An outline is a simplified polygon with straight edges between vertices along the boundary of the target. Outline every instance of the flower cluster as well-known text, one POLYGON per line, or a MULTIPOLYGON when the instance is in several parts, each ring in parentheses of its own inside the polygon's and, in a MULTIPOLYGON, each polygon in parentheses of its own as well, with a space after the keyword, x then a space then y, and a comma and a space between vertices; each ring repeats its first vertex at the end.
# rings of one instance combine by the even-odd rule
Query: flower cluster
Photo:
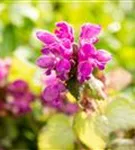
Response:
POLYGON ((34 95, 31 93, 27 83, 25 81, 21 80, 18 80, 14 81, 15 82, 9 84, 7 88, 7 104, 8 108, 14 115, 18 115, 26 113, 30 111, 31 111, 30 103, 31 105, 31 103, 34 99, 34 95))
POLYGON ((44 43, 44 47, 41 51, 43 55, 39 57, 37 61, 37 65, 45 70, 46 80, 46 84, 45 82, 46 87, 44 91, 43 92, 43 97, 45 101, 47 104, 57 108, 62 111, 64 107, 66 111, 67 109, 66 113, 70 113, 75 111, 77 109, 76 105, 72 104, 65 104, 65 94, 67 90, 65 86, 65 80, 66 82, 69 78, 69 74, 73 65, 74 65, 74 61, 72 57, 73 55, 73 43, 74 41, 73 30, 71 26, 64 22, 61 22, 56 24, 57 28, 54 32, 54 34, 50 33, 47 31, 41 31, 37 32, 37 36, 39 40, 40 40, 44 43), (68 109, 69 105, 72 105, 72 110, 68 109))
POLYGON ((66 97, 65 95, 67 91, 67 90, 64 83, 58 78, 56 78, 56 73, 53 71, 50 75, 44 78, 44 83, 46 86, 45 90, 43 91, 42 96, 43 103, 47 106, 55 108, 57 108, 57 110, 61 111, 67 114, 72 114, 76 112, 78 108, 76 104, 69 103, 68 101, 65 101, 66 97))
POLYGON ((62 80, 66 80, 70 77, 68 75, 71 69, 72 61, 73 48, 72 47, 74 39, 73 36, 73 32, 72 27, 66 24, 68 23, 62 22, 56 24, 57 28, 55 31, 55 34, 52 34, 47 31, 41 31, 37 32, 37 36, 39 40, 40 40, 45 44, 42 50, 43 55, 42 56, 38 58, 37 63, 40 67, 45 69, 46 71, 46 75, 49 75, 53 69, 54 71, 55 69, 58 78, 59 78, 62 80))
POLYGON ((107 52, 104 50, 96 50, 95 43, 98 42, 98 37, 97 37, 101 30, 101 26, 88 23, 83 25, 80 33, 78 45, 74 43, 74 33, 72 28, 68 23, 64 22, 58 22, 60 23, 56 23, 56 28, 53 33, 51 33, 47 31, 41 31, 37 32, 37 38, 44 43, 42 50, 41 49, 42 54, 37 60, 37 65, 44 70, 45 74, 45 78, 48 79, 49 77, 49 82, 45 82, 45 88, 43 92, 43 97, 45 101, 50 103, 53 105, 61 107, 61 104, 64 98, 64 96, 67 90, 65 86, 68 81, 73 76, 77 76, 78 83, 82 83, 90 79, 92 73, 95 68, 100 68, 98 69, 103 70, 108 61, 111 59, 111 55, 107 52), (72 74, 73 70, 78 70, 72 74), (53 78, 52 76, 53 73, 53 78))
POLYGON ((9 83, 7 79, 9 74, 9 70, 11 65, 11 60, 9 59, 0 59, 0 116, 6 115, 8 113, 12 113, 12 114, 17 116, 18 115, 24 114, 30 111, 31 109, 30 105, 33 100, 34 100, 34 96, 32 92, 30 90, 27 83, 25 81, 21 80, 16 80, 13 82, 9 83))
POLYGON ((17 80, 12 83, 8 84, 7 84, 3 87, 0 88, 0 115, 5 115, 5 113, 11 113, 16 116, 24 114, 26 114, 26 113, 31 111, 31 106, 30 108, 31 103, 34 99, 34 95, 30 92, 29 88, 26 82, 22 80, 17 80))
POLYGON ((97 25, 90 24, 86 24, 82 26, 79 42, 78 59, 78 79, 81 83, 85 81, 86 80, 90 79, 91 75, 93 71, 96 67, 102 70, 104 69, 107 62, 111 60, 111 55, 106 51, 102 49, 98 50, 97 51, 94 45, 97 41, 98 43, 98 39, 97 35, 100 33, 101 29, 101 26, 97 25))

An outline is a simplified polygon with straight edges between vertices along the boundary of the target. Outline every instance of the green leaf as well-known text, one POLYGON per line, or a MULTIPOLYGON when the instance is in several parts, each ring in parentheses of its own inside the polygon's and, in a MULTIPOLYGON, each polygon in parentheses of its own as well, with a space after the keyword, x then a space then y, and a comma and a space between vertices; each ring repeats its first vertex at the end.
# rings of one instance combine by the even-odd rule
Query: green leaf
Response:
POLYGON ((95 119, 95 115, 91 116, 89 116, 84 112, 80 112, 75 118, 74 124, 74 128, 76 133, 81 141, 82 142, 88 147, 94 150, 102 149, 100 150, 104 149, 105 145, 105 142, 103 140, 96 132, 95 123, 94 125, 95 119))
POLYGON ((62 114, 57 114, 49 119, 47 126, 44 127, 39 134, 38 141, 38 146, 39 150, 47 149, 54 150, 52 149, 63 150, 73 150, 74 148, 75 137, 72 130, 70 125, 70 121, 68 117, 62 114))
POLYGON ((96 121, 96 126, 97 132, 98 132, 104 137, 108 137, 110 133, 121 129, 122 130, 129 130, 133 128, 135 128, 135 102, 133 100, 125 99, 127 98, 118 97, 118 98, 110 102, 105 110, 104 114, 99 116, 97 116, 96 121))
MULTIPOLYGON (((135 129, 135 102, 126 98, 121 97, 117 97, 117 98, 108 103, 106 107, 104 109, 100 114, 96 112, 92 114, 90 116, 84 112, 79 113, 75 118, 74 124, 74 128, 77 135, 82 142, 87 146, 92 149, 103 149, 108 142, 110 142, 109 140, 111 133, 119 131, 119 130, 126 131, 133 129, 135 129)), ((119 146, 122 147, 124 146, 119 146)))
POLYGON ((16 47, 16 39, 17 41, 15 33, 15 29, 13 25, 10 24, 6 26, 3 31, 3 35, 1 36, 3 36, 2 43, 0 45, 0 57, 3 57, 11 55, 11 51, 12 53, 13 51, 16 47))

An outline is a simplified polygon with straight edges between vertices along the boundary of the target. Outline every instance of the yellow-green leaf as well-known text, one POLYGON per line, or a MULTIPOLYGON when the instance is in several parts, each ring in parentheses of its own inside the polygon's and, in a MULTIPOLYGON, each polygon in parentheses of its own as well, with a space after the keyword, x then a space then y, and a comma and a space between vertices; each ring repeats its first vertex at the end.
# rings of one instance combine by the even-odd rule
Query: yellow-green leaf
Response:
POLYGON ((132 100, 127 99, 125 98, 119 97, 109 103, 105 110, 103 115, 98 116, 96 119, 96 126, 97 132, 98 132, 104 137, 108 137, 110 133, 121 129, 122 130, 129 130, 133 128, 135 128, 135 102, 132 100))
POLYGON ((39 81, 38 83, 35 79, 35 76, 37 71, 37 67, 31 63, 24 59, 22 59, 16 56, 14 56, 12 60, 12 62, 8 78, 9 82, 12 82, 19 79, 26 81, 29 85, 32 91, 36 93, 39 93, 41 90, 41 85, 39 81))
POLYGON ((92 116, 88 116, 85 112, 80 112, 76 117, 74 123, 74 128, 77 135, 82 142, 83 143, 88 147, 92 149, 93 150, 103 150, 105 146, 105 143, 103 139, 97 134, 95 126, 95 115, 93 114, 92 116))
POLYGON ((38 141, 38 149, 41 150, 73 150, 74 148, 75 137, 72 130, 70 123, 69 117, 66 116, 62 114, 57 114, 50 118, 48 123, 47 126, 44 127, 39 134, 38 141))

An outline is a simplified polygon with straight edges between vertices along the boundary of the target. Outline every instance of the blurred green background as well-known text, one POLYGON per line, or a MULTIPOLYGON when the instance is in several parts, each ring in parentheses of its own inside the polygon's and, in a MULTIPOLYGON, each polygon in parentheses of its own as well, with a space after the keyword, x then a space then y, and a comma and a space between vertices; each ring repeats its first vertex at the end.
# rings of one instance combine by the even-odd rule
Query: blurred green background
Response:
MULTIPOLYGON (((113 56, 113 61, 109 65, 108 70, 112 70, 118 67, 123 67, 133 76, 133 80, 131 84, 128 88, 126 92, 131 91, 135 92, 135 82, 134 78, 135 74, 135 4, 134 0, 128 1, 120 0, 111 1, 113 0, 89 1, 72 1, 74 0, 66 1, 42 1, 34 0, 20 1, 9 0, 7 1, 0 1, 0 57, 5 57, 9 56, 11 57, 15 54, 19 57, 25 57, 34 64, 36 59, 40 55, 41 43, 35 38, 35 32, 39 29, 43 29, 47 30, 52 31, 56 22, 64 20, 73 25, 75 32, 76 39, 77 41, 81 25, 87 22, 98 24, 102 25, 103 29, 100 37, 100 41, 97 45, 97 47, 105 49, 111 52, 113 56)), ((36 149, 36 138, 38 130, 40 126, 39 121, 37 126, 35 119, 34 121, 32 117, 28 116, 25 118, 20 118, 22 119, 15 122, 10 118, 5 118, 6 121, 0 120, 2 124, 2 128, 6 128, 0 136, 1 140, 0 141, 6 148, 13 148, 17 147, 32 149, 32 150, 36 149), (24 132, 21 136, 18 134, 24 132), (15 126, 19 126, 17 130, 15 126), (15 138, 18 137, 18 140, 15 138)), ((22 70, 26 68, 22 68, 22 70)))

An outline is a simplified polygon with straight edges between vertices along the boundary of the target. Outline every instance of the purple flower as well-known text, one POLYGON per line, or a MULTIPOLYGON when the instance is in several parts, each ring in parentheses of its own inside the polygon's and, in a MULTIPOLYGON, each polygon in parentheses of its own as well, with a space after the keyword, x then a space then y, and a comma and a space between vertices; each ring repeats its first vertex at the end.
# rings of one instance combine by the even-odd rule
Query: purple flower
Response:
POLYGON ((65 96, 67 92, 67 90, 64 83, 60 80, 57 78, 56 77, 55 71, 54 73, 53 71, 50 75, 45 78, 43 78, 43 81, 45 85, 45 88, 42 94, 42 101, 45 106, 48 106, 56 109, 61 112, 63 112, 70 115, 76 113, 78 109, 78 108, 77 104, 73 104, 68 102, 69 101, 64 101, 66 100, 65 96))
POLYGON ((28 86, 27 83, 22 80, 17 80, 12 83, 8 85, 8 91, 11 93, 19 93, 20 91, 20 93, 24 92, 24 93, 28 90, 28 86))
POLYGON ((59 28, 55 30, 55 33, 58 38, 63 39, 67 39, 71 41, 72 43, 74 41, 73 30, 72 28, 68 23, 64 22, 58 22, 57 24, 56 22, 56 26, 59 28))
POLYGON ((77 105, 71 104, 67 102, 65 102, 65 95, 67 91, 66 86, 67 83, 70 78, 73 77, 77 76, 78 81, 81 83, 85 82, 85 81, 90 79, 92 73, 95 68, 100 68, 98 69, 103 70, 108 62, 111 58, 110 54, 104 50, 97 50, 95 46, 94 45, 98 40, 98 34, 99 34, 101 30, 101 26, 99 25, 92 24, 88 23, 83 25, 81 29, 81 31, 79 39, 79 44, 75 44, 74 41, 74 36, 72 27, 67 23, 65 22, 60 22, 55 24, 57 28, 54 30, 54 34, 46 31, 41 31, 37 32, 37 38, 44 43, 42 50, 41 49, 42 55, 37 60, 37 64, 40 68, 44 69, 44 77, 43 82, 45 86, 45 88, 43 91, 42 95, 44 103, 45 103, 50 106, 54 107, 61 111, 64 111, 69 114, 77 111, 77 105))
POLYGON ((50 33, 45 31, 41 31, 37 32, 37 38, 40 40, 45 44, 42 50, 42 52, 43 56, 39 57, 37 61, 37 65, 40 67, 45 69, 46 74, 50 74, 52 70, 53 71, 56 71, 57 76, 62 80, 67 80, 71 67, 72 58, 73 50, 72 43, 73 45, 73 31, 72 27, 68 24, 64 22, 60 22, 56 24, 57 28, 55 31, 55 34, 50 33))
POLYGON ((92 74, 93 69, 92 64, 87 61, 82 61, 84 62, 80 62, 78 66, 78 79, 80 82, 80 83, 84 82, 84 81, 89 79, 91 74, 92 74))
POLYGON ((57 79, 53 80, 55 81, 47 85, 43 92, 43 97, 46 102, 51 102, 52 103, 61 101, 61 100, 63 96, 66 91, 65 85, 60 81, 56 78, 57 79))
POLYGON ((57 41, 57 38, 54 36, 56 35, 54 35, 49 32, 45 31, 38 31, 36 34, 38 39, 44 43, 49 45, 50 44, 51 44, 57 41))
POLYGON ((88 60, 90 57, 94 57, 96 53, 96 47, 95 49, 94 45, 86 43, 86 44, 83 45, 79 47, 78 56, 78 60, 79 62, 82 61, 88 60))
POLYGON ((98 41, 97 35, 99 34, 101 30, 101 26, 99 25, 87 23, 83 25, 81 29, 80 38, 80 42, 83 43, 94 43, 98 41))
POLYGON ((53 71, 48 75, 46 75, 46 71, 44 75, 43 73, 42 80, 43 84, 46 86, 50 85, 55 82, 56 82, 56 73, 57 72, 53 71))
POLYGON ((56 70, 57 74, 60 79, 64 80, 68 79, 68 73, 70 72, 71 66, 70 62, 66 59, 61 59, 57 64, 56 66, 56 70))
POLYGON ((79 40, 79 44, 80 45, 76 46, 76 50, 74 53, 74 46, 76 44, 73 43, 74 39, 73 30, 71 26, 68 23, 64 22, 58 22, 60 23, 56 23, 57 29, 55 30, 55 34, 50 33, 46 31, 45 32, 39 31, 41 32, 37 32, 37 37, 45 44, 43 49, 42 50, 43 56, 39 57, 37 61, 38 66, 45 69, 46 75, 50 75, 52 71, 56 71, 56 77, 63 81, 67 81, 69 79, 69 75, 74 66, 77 66, 77 76, 78 80, 82 83, 86 80, 90 79, 92 73, 94 69, 98 67, 101 70, 103 70, 108 62, 111 58, 110 54, 104 50, 96 50, 95 46, 94 45, 98 40, 98 34, 99 34, 101 30, 101 26, 99 25, 87 23, 82 26, 80 35, 79 40))
POLYGON ((7 93, 8 91, 7 95, 8 94, 7 100, 8 102, 8 106, 10 110, 13 114, 18 115, 26 113, 30 111, 31 110, 30 103, 34 100, 34 96, 30 91, 28 86, 26 82, 22 80, 18 80, 14 81, 15 82, 9 84, 8 86, 7 93))
POLYGON ((78 55, 78 79, 80 83, 81 83, 89 79, 90 79, 91 75, 93 70, 98 67, 101 71, 102 70, 104 69, 106 64, 111 60, 111 56, 107 51, 103 50, 96 50, 95 46, 93 44, 98 41, 96 40, 98 39, 97 36, 100 32, 101 30, 101 26, 92 24, 86 24, 82 26, 82 28, 80 36, 80 45, 78 55))
POLYGON ((31 109, 29 105, 27 105, 29 104, 25 102, 23 98, 23 100, 21 99, 19 100, 14 100, 14 101, 10 103, 10 107, 9 107, 14 115, 19 115, 27 113, 31 111, 31 109))
POLYGON ((104 69, 106 64, 107 64, 107 62, 111 60, 112 57, 111 57, 110 53, 106 52, 108 51, 102 50, 98 50, 96 55, 97 67, 101 70, 103 70, 104 69))
POLYGON ((86 80, 90 79, 93 69, 98 67, 101 71, 102 70, 104 69, 106 64, 107 64, 107 62, 111 60, 111 55, 107 52, 104 50, 96 50, 96 49, 93 45, 89 44, 85 44, 82 46, 80 46, 78 57, 79 62, 78 63, 78 79, 80 83, 84 82, 86 80))
POLYGON ((56 79, 51 81, 53 82, 47 85, 42 94, 42 98, 43 102, 45 105, 46 106, 48 106, 56 109, 61 112, 63 112, 69 115, 76 113, 78 111, 78 107, 77 104, 73 104, 68 102, 69 101, 65 101, 65 95, 67 91, 65 85, 60 81, 58 81, 57 77, 56 79))
POLYGON ((54 56, 52 55, 53 56, 46 55, 42 55, 44 56, 40 56, 37 60, 37 65, 42 68, 49 68, 47 69, 51 68, 50 69, 54 67, 55 63, 55 61, 56 61, 54 56))

